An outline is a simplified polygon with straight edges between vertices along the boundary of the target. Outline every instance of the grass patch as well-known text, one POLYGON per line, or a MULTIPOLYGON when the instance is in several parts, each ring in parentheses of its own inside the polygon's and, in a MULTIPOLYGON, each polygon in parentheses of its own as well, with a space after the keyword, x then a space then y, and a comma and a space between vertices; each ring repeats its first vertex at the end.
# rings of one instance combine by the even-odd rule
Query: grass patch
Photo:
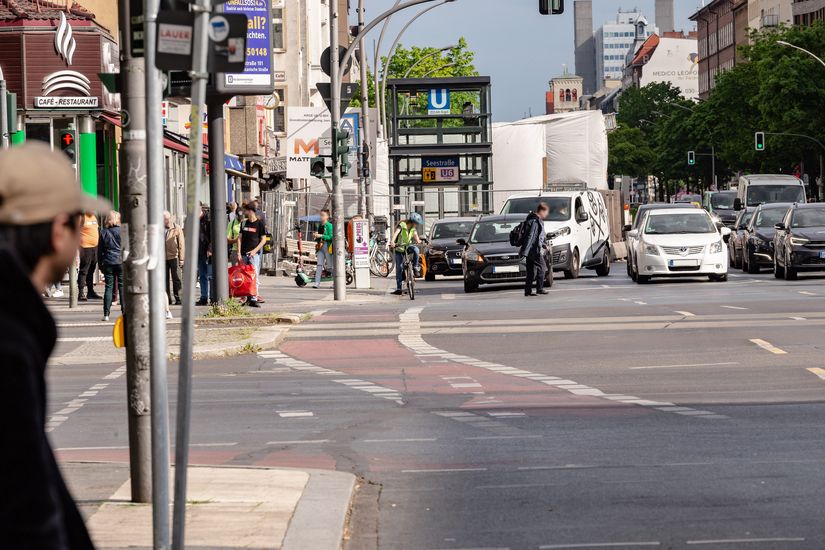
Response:
POLYGON ((247 343, 241 347, 240 352, 242 354, 253 354, 257 353, 262 350, 262 347, 256 344, 252 343, 247 343))
POLYGON ((218 303, 212 304, 204 317, 209 318, 245 317, 249 316, 249 310, 236 300, 231 299, 218 303))

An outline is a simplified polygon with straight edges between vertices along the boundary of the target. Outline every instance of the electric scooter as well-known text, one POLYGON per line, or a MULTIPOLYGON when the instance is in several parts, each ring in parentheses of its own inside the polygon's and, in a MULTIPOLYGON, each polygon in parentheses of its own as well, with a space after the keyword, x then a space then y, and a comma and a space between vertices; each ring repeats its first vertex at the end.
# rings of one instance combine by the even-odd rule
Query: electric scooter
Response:
MULTIPOLYGON (((303 249, 303 237, 300 225, 296 226, 298 238, 298 249, 299 259, 295 278, 295 282, 298 287, 304 287, 309 283, 314 281, 314 278, 309 276, 306 271, 304 264, 303 249)), ((354 271, 350 257, 346 257, 346 284, 349 285, 353 283, 354 279, 354 271)), ((321 282, 333 282, 333 275, 325 267, 322 273, 321 282)))

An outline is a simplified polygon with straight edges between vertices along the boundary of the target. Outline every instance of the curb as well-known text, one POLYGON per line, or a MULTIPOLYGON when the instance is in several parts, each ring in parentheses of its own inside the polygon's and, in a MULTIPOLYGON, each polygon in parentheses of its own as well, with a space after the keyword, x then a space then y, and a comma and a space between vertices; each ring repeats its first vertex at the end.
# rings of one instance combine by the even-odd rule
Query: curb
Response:
MULTIPOLYGON (((287 333, 287 329, 268 326, 260 328, 246 341, 241 344, 230 346, 223 344, 217 344, 194 346, 192 355, 194 360, 217 358, 243 354, 246 349, 252 348, 256 348, 261 350, 277 348, 285 338, 287 333)), ((172 353, 171 356, 177 359, 177 354, 172 353)))
POLYGON ((305 470, 311 475, 290 521, 280 550, 337 550, 341 548, 355 487, 356 477, 352 473, 318 470, 305 470))

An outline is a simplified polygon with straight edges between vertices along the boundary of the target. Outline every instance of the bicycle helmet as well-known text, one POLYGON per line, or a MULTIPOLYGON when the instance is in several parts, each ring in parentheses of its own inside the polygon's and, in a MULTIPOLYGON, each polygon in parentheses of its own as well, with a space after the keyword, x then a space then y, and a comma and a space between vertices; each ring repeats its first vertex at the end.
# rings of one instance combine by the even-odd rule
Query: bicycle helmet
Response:
POLYGON ((420 214, 416 212, 411 212, 407 218, 407 220, 415 223, 419 225, 423 225, 423 220, 420 214))

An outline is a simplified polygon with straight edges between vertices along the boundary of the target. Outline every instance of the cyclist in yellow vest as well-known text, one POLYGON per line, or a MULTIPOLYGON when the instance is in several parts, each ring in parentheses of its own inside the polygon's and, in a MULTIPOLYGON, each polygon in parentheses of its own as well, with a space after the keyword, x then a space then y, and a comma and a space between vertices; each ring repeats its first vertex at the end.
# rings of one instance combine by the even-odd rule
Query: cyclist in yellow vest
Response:
POLYGON ((394 251, 397 289, 393 294, 398 295, 402 294, 402 284, 404 276, 404 265, 406 253, 409 252, 412 256, 413 267, 417 276, 420 276, 420 251, 417 245, 421 245, 421 240, 418 234, 417 226, 423 226, 423 220, 420 214, 413 212, 408 215, 406 220, 399 222, 390 241, 394 251))

